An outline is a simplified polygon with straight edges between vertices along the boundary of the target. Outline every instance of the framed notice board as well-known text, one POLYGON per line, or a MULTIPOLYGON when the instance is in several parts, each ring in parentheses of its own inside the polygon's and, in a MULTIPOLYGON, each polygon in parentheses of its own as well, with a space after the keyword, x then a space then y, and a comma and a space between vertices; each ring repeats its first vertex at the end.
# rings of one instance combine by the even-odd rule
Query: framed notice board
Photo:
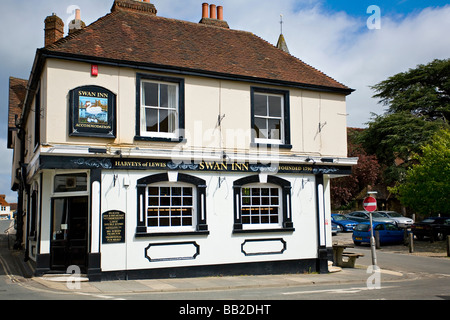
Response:
POLYGON ((118 244, 125 243, 125 213, 120 211, 109 211, 102 214, 102 244, 118 244))

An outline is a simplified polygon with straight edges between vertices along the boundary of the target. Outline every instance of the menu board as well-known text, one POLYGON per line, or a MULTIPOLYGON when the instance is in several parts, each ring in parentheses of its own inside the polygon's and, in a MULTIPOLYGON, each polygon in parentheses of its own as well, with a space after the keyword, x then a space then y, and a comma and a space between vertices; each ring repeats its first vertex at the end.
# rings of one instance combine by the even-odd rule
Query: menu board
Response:
POLYGON ((103 223, 102 244, 116 244, 125 243, 125 213, 120 211, 109 211, 103 214, 103 223))

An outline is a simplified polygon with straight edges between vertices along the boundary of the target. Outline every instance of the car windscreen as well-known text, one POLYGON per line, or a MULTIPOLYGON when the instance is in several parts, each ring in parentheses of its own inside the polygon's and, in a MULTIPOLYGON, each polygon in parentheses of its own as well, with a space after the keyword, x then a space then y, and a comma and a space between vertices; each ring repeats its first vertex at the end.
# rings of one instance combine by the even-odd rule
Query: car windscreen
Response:
POLYGON ((394 212, 388 212, 387 214, 392 217, 397 217, 395 218, 399 217, 403 217, 400 213, 394 212))
POLYGON ((360 231, 365 232, 370 230, 370 225, 368 224, 360 224, 355 227, 355 231, 360 231))
POLYGON ((347 219, 343 216, 341 215, 340 215, 334 215, 332 216, 333 220, 338 221, 342 221, 347 219))
POLYGON ((382 218, 384 218, 384 216, 377 212, 374 212, 372 213, 373 217, 382 218))

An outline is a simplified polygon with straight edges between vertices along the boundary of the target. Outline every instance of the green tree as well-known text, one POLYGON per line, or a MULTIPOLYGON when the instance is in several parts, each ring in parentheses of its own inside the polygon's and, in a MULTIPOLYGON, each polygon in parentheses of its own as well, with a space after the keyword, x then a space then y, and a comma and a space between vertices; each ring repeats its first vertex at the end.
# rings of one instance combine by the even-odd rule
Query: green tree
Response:
POLYGON ((382 115, 374 115, 372 120, 368 123, 369 127, 361 136, 360 141, 368 154, 375 154, 383 169, 383 180, 386 185, 393 185, 404 178, 406 171, 412 163, 412 154, 420 154, 422 146, 428 143, 436 131, 444 127, 448 127, 448 121, 450 117, 450 59, 444 60, 435 60, 426 65, 419 65, 414 69, 393 76, 372 87, 376 94, 374 98, 380 99, 380 103, 387 106, 386 114, 382 115))
POLYGON ((368 155, 375 155, 382 166, 384 173, 383 180, 388 185, 392 185, 397 181, 401 181, 412 159, 412 154, 421 153, 421 147, 429 142, 436 131, 440 129, 444 124, 442 121, 427 121, 422 117, 418 117, 407 112, 400 112, 378 116, 374 116, 367 129, 360 133, 359 140, 368 155))
POLYGON ((397 113, 408 112, 413 115, 433 120, 441 119, 447 122, 450 120, 450 59, 444 60, 435 60, 426 65, 420 65, 406 72, 397 74, 371 88, 377 93, 374 97, 379 98, 381 103, 388 107, 388 113, 397 113))
POLYGON ((407 171, 406 178, 404 183, 398 183, 394 188, 390 188, 390 192, 396 193, 403 205, 409 207, 418 213, 426 216, 430 216, 439 214, 446 215, 450 215, 450 207, 448 204, 450 193, 450 129, 443 129, 433 136, 432 141, 428 144, 422 147, 422 155, 415 154, 413 158, 419 163, 414 165, 407 171))

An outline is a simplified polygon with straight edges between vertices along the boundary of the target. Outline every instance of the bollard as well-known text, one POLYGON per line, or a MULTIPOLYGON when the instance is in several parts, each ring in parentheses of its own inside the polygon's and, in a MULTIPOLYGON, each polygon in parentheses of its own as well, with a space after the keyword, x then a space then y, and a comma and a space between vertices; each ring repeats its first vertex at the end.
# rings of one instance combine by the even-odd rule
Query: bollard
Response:
POLYGON ((447 256, 450 257, 450 235, 448 236, 447 237, 447 256))
POLYGON ((381 247, 380 240, 379 231, 377 231, 376 230, 375 235, 376 249, 380 249, 381 247))
POLYGON ((409 235, 409 253, 414 253, 414 235, 415 234, 411 233, 409 235))

